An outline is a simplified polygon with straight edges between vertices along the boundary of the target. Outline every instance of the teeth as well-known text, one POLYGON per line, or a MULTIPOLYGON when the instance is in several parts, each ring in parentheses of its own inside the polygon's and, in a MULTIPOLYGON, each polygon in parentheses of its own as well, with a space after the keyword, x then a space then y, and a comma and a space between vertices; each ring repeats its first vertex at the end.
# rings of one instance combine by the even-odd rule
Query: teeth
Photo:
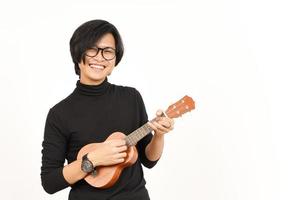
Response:
POLYGON ((104 66, 97 65, 93 64, 90 64, 90 67, 100 69, 104 69, 104 66))

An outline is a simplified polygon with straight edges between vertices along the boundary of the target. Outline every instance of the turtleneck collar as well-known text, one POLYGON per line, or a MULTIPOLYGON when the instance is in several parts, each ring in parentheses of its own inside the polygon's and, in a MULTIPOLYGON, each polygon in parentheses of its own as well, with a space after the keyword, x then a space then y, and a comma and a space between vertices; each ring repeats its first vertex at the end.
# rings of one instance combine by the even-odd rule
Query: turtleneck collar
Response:
POLYGON ((101 95, 104 94, 111 84, 108 81, 106 77, 105 80, 101 83, 98 85, 87 85, 80 82, 80 80, 78 80, 76 84, 76 88, 75 91, 79 92, 81 94, 91 96, 101 95))

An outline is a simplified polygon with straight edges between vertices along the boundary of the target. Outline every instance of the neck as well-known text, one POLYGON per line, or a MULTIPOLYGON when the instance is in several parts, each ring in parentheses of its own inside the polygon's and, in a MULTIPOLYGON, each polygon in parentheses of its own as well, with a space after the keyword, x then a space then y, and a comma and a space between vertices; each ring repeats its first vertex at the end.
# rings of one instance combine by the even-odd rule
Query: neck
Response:
POLYGON ((108 90, 110 86, 110 83, 108 83, 107 79, 104 79, 103 81, 96 85, 87 83, 86 82, 82 83, 81 81, 82 81, 81 79, 77 81, 77 86, 75 90, 79 93, 85 95, 91 96, 96 95, 101 95, 105 94, 108 90))

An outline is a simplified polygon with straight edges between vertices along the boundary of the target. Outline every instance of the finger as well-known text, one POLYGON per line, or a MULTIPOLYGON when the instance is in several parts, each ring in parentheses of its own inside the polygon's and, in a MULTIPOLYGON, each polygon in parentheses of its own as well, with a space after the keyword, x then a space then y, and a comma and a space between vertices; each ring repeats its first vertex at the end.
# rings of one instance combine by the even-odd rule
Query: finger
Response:
POLYGON ((127 150, 127 146, 125 145, 123 146, 121 146, 116 148, 116 152, 122 152, 127 150))
POLYGON ((157 127, 152 123, 154 122, 148 122, 148 124, 154 131, 158 131, 157 127))
POLYGON ((174 123, 174 120, 166 117, 162 117, 161 120, 157 121, 157 122, 166 128, 170 128, 174 123))
POLYGON ((125 159, 123 158, 118 158, 117 160, 116 158, 114 164, 121 163, 125 161, 125 159))
POLYGON ((170 120, 165 120, 167 119, 163 120, 162 120, 158 122, 159 124, 166 128, 170 128, 171 126, 171 122, 168 121, 170 120))
POLYGON ((174 126, 175 122, 174 119, 171 119, 171 126, 174 126))
POLYGON ((154 126, 159 130, 157 131, 164 132, 168 132, 169 130, 157 122, 153 122, 154 126))
POLYGON ((126 152, 121 152, 123 153, 118 153, 114 155, 113 156, 114 160, 115 159, 125 158, 127 155, 127 153, 126 152))
POLYGON ((156 117, 155 120, 150 121, 153 122, 155 121, 161 124, 167 128, 172 126, 171 125, 174 123, 174 120, 170 118, 166 117, 156 117))
POLYGON ((117 140, 112 140, 113 147, 114 146, 115 146, 119 147, 125 145, 126 145, 126 141, 123 139, 115 139, 117 140))
POLYGON ((174 129, 175 122, 174 119, 171 119, 170 123, 171 121, 171 125, 169 129, 172 130, 174 129))

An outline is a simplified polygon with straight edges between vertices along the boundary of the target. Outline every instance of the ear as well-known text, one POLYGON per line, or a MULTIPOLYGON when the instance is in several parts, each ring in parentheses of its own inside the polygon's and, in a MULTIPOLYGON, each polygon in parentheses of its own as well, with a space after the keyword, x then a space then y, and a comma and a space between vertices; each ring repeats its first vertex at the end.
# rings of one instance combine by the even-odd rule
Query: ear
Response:
POLYGON ((83 59, 78 63, 78 66, 80 70, 81 71, 84 64, 83 59))

